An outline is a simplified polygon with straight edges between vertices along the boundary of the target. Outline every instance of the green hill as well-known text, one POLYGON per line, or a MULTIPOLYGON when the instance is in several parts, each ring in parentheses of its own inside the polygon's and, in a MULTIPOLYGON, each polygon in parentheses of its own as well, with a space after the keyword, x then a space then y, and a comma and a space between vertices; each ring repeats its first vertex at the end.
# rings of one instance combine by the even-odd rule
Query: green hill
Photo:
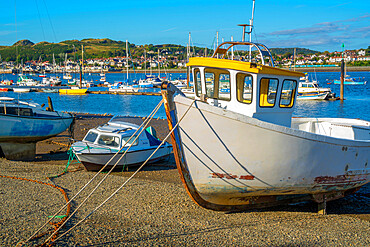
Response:
MULTIPOLYGON (((10 46, 0 46, 0 54, 3 60, 8 61, 16 61, 16 54, 18 54, 18 61, 29 61, 33 60, 36 61, 40 59, 43 61, 52 61, 54 55, 57 62, 63 62, 66 54, 70 58, 80 59, 81 55, 82 44, 84 47, 84 55, 86 59, 95 58, 106 58, 119 56, 123 58, 126 54, 126 44, 122 41, 116 41, 109 39, 84 39, 82 40, 68 40, 57 43, 42 42, 36 43, 36 44, 28 40, 21 40, 10 46)), ((145 49, 148 57, 157 55, 158 49, 160 50, 162 54, 168 57, 172 57, 176 56, 179 60, 185 59, 186 55, 186 47, 180 45, 170 44, 152 45, 154 44, 144 45, 136 45, 129 42, 129 48, 131 55, 134 59, 143 56, 145 49)), ((280 55, 293 54, 294 48, 272 48, 271 52, 276 55, 280 55)), ((296 48, 296 54, 313 54, 318 52, 303 48, 296 48)), ((204 48, 198 47, 192 47, 191 51, 201 56, 204 54, 204 48)), ((208 50, 208 54, 211 54, 212 50, 208 50)))
MULTIPOLYGON (((63 61, 66 53, 69 58, 74 57, 78 60, 81 56, 82 44, 84 47, 84 58, 106 58, 119 56, 122 57, 126 55, 126 43, 122 41, 116 41, 109 39, 85 39, 81 40, 68 40, 57 43, 40 42, 35 44, 28 40, 21 40, 10 46, 0 46, 0 54, 3 60, 8 61, 16 61, 16 54, 18 54, 18 61, 24 61, 39 60, 40 58, 44 61, 51 61, 54 55, 57 62, 63 61)), ((134 44, 129 43, 129 50, 132 57, 136 58, 144 55, 144 49, 148 52, 148 57, 156 55, 159 48, 163 55, 170 56, 177 56, 179 60, 185 58, 186 54, 186 47, 180 45, 168 44, 154 45, 150 44, 137 46, 134 44)), ((201 55, 204 49, 197 47, 192 48, 192 50, 201 55)))

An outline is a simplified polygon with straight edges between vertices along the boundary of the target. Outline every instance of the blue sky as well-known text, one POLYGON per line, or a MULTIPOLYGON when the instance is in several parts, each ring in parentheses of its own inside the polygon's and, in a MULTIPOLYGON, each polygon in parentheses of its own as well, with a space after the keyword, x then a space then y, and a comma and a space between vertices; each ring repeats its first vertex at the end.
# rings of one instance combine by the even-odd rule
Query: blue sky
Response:
MULTIPOLYGON (((216 32, 218 30, 220 39, 229 40, 232 35, 235 40, 241 40, 241 28, 236 24, 248 24, 251 17, 252 0, 214 1, 189 0, 185 1, 149 0, 99 0, 72 0, 1 0, 0 31, 0 45, 10 45, 21 39, 28 39, 36 43, 41 41, 56 42, 73 39, 96 38, 109 38, 115 40, 127 40, 132 43, 139 44, 163 44, 168 43, 185 45, 188 41, 188 33, 191 32, 193 45, 213 47, 216 32), (15 25, 15 15, 17 20, 17 25, 15 25)), ((345 43, 346 49, 357 49, 370 47, 370 0, 351 1, 331 0, 278 0, 256 0, 253 41, 265 44, 270 48, 279 47, 296 47, 307 48, 320 51, 330 51, 341 50, 341 44, 345 43)))

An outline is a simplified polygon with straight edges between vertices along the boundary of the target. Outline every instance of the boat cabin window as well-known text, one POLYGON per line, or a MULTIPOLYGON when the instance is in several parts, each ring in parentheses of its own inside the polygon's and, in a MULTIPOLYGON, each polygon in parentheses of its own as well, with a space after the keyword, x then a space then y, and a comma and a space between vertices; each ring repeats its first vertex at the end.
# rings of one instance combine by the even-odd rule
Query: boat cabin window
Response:
POLYGON ((122 137, 122 146, 130 146, 132 144, 134 146, 138 144, 138 142, 139 138, 136 139, 137 135, 134 136, 130 139, 130 138, 131 136, 122 137), (128 142, 127 142, 129 139, 131 140, 128 142), (136 140, 134 143, 135 138, 136 140))
POLYGON ((114 147, 118 147, 119 145, 119 137, 115 136, 104 135, 100 135, 99 139, 98 140, 98 144, 114 147))
POLYGON ((93 142, 91 143, 95 142, 96 139, 98 135, 97 133, 91 131, 90 130, 84 139, 84 141, 93 142))
POLYGON ((282 90, 280 98, 280 107, 289 108, 293 106, 294 102, 294 98, 296 90, 297 84, 297 82, 293 80, 284 80, 282 88, 282 90))
POLYGON ((13 115, 22 116, 33 116, 33 112, 32 109, 28 108, 13 107, 9 107, 5 106, 0 108, 0 113, 3 114, 13 115))
POLYGON ((260 103, 259 101, 260 107, 273 107, 275 104, 276 96, 278 85, 278 79, 270 78, 262 78, 260 81, 260 103))
POLYGON ((195 78, 195 84, 194 82, 195 87, 195 91, 197 96, 200 97, 201 93, 202 94, 201 77, 199 69, 195 69, 194 71, 195 75, 194 80, 195 78))
POLYGON ((230 75, 228 71, 227 70, 213 69, 205 69, 206 94, 207 97, 210 98, 216 99, 225 100, 229 101, 231 99, 230 86, 230 75))
POLYGON ((237 89, 237 100, 240 102, 250 104, 252 101, 252 91, 253 93, 252 82, 253 78, 251 75, 242 73, 238 73, 236 77, 237 89))

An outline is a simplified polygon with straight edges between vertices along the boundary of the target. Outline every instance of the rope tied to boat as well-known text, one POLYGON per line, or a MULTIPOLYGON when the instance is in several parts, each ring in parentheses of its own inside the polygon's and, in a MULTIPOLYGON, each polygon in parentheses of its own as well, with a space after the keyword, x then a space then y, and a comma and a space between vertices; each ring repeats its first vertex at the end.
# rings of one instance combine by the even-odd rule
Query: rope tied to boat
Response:
MULTIPOLYGON (((49 241, 53 240, 56 234, 64 225, 77 211, 87 200, 107 177, 110 173, 116 166, 135 142, 139 136, 145 129, 160 107, 163 103, 163 98, 154 109, 148 116, 145 120, 127 141, 128 142, 134 137, 137 132, 141 129, 140 134, 136 135, 135 139, 122 155, 118 161, 114 164, 110 170, 96 186, 93 190, 68 218, 63 222, 45 242, 44 245, 49 241)), ((70 207, 70 203, 97 177, 108 165, 126 146, 122 146, 120 150, 118 150, 116 154, 115 153, 109 161, 85 184, 69 201, 65 204, 47 221, 27 239, 23 242, 26 243, 32 240, 38 232, 46 226, 52 220, 66 207, 70 207)))
MULTIPOLYGON (((147 163, 151 158, 159 149, 173 132, 181 122, 191 108, 194 103, 197 100, 193 100, 191 104, 190 104, 188 108, 176 124, 163 140, 161 143, 153 152, 141 166, 115 191, 107 198, 100 204, 96 207, 86 216, 78 222, 72 227, 66 231, 54 240, 50 239, 60 230, 58 229, 51 235, 47 241, 51 241, 51 243, 52 243, 58 240, 64 236, 84 221, 108 201, 124 187, 147 163)), ((76 212, 78 208, 68 217, 68 219, 67 220, 63 222, 61 228, 68 220, 76 212)), ((81 203, 82 204, 85 202, 81 203)))

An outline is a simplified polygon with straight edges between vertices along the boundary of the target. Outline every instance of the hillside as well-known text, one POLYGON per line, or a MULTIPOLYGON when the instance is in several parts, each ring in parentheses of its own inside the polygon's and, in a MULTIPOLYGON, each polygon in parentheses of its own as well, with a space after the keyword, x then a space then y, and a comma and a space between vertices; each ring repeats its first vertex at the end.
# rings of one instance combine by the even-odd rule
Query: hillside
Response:
MULTIPOLYGON (((69 58, 72 57, 78 59, 81 57, 82 44, 84 47, 84 56, 86 59, 93 58, 106 58, 120 56, 122 57, 126 55, 126 43, 122 41, 116 41, 108 39, 84 39, 82 40, 68 40, 57 43, 40 42, 35 44, 28 40, 21 40, 10 46, 0 46, 0 54, 3 60, 8 61, 15 61, 17 53, 18 55, 18 60, 29 61, 34 60, 36 61, 40 59, 44 61, 48 60, 51 61, 54 55, 57 62, 63 61, 66 53, 69 58)), ((136 58, 144 55, 144 50, 146 50, 148 57, 156 55, 159 49, 163 55, 170 56, 176 55, 179 59, 184 59, 186 55, 186 47, 180 45, 168 44, 154 45, 150 44, 137 46, 134 44, 129 43, 129 50, 132 57, 136 58)), ((196 53, 202 54, 204 48, 194 47, 191 51, 195 50, 196 53)))
MULTIPOLYGON (((77 59, 81 58, 81 54, 82 44, 84 47, 84 56, 86 59, 95 58, 106 58, 119 56, 123 58, 126 54, 126 43, 122 41, 116 41, 109 39, 84 39, 82 40, 68 40, 57 43, 41 42, 35 44, 31 41, 27 40, 21 40, 10 46, 0 46, 0 54, 3 60, 8 61, 16 61, 16 54, 18 54, 18 61, 29 61, 33 60, 37 62, 40 58, 43 61, 52 61, 53 57, 53 53, 57 62, 63 62, 66 54, 70 58, 77 59)), ((157 56, 159 49, 161 54, 168 57, 175 56, 180 60, 185 59, 186 53, 186 47, 180 45, 170 44, 152 45, 154 44, 144 45, 136 45, 129 42, 129 50, 132 58, 136 58, 144 56, 144 49, 147 53, 147 57, 157 56)), ((272 55, 284 55, 293 54, 295 48, 271 48, 272 55)), ((301 54, 303 55, 319 53, 318 51, 315 51, 304 48, 296 48, 297 55, 301 54)), ((204 48, 198 47, 192 47, 190 50, 198 55, 204 55, 204 48)), ((208 54, 212 54, 212 50, 208 50, 208 54)))
MULTIPOLYGON (((281 55, 289 54, 293 54, 294 52, 294 48, 271 48, 270 50, 272 54, 281 55)), ((319 53, 319 51, 314 51, 309 49, 303 48, 296 48, 296 54, 308 55, 313 54, 319 53)))

